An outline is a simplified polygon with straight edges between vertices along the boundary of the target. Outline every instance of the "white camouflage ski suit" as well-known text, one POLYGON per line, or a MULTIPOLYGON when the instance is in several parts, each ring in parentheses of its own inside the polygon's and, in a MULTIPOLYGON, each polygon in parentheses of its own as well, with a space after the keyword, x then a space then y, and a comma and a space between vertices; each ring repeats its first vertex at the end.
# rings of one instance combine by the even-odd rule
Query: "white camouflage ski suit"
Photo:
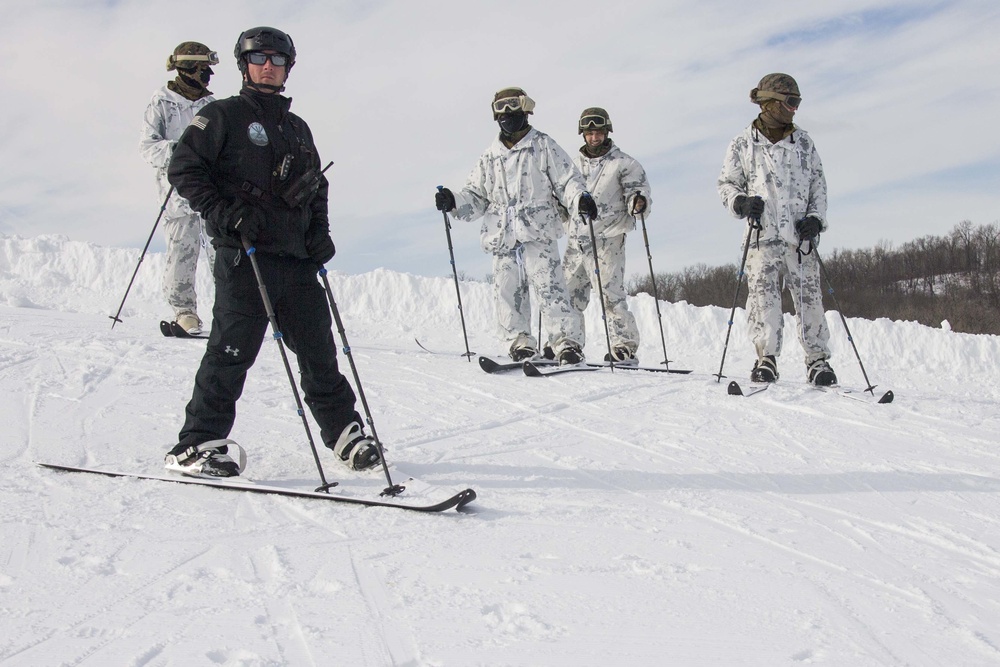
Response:
MULTIPOLYGON (((205 246, 210 271, 214 263, 215 249, 208 243, 202 218, 189 207, 187 200, 173 192, 163 213, 162 224, 166 238, 166 259, 162 285, 163 295, 174 311, 175 317, 186 311, 197 312, 197 302, 195 278, 200 247, 205 246)), ((199 110, 215 99, 211 96, 192 101, 164 86, 154 93, 145 111, 140 136, 139 150, 143 159, 156 169, 156 179, 158 187, 158 205, 162 205, 171 187, 167 179, 167 168, 177 141, 199 110)))
MULTIPOLYGON (((652 202, 649 183, 643 167, 633 158, 612 144, 607 153, 594 159, 580 151, 574 159, 598 208, 598 217, 593 223, 596 238, 601 281, 612 347, 627 347, 634 356, 639 344, 639 334, 635 319, 628 309, 624 282, 626 233, 635 229, 636 219, 631 213, 636 195, 641 195, 647 200, 643 215, 649 215, 652 202)), ((567 247, 563 259, 564 275, 572 306, 582 314, 591 299, 592 278, 595 274, 594 253, 588 227, 578 220, 579 224, 570 225, 567 247)))
POLYGON ((795 307, 801 343, 805 352, 806 367, 815 360, 831 357, 828 345, 829 333, 824 314, 818 262, 808 243, 801 244, 805 255, 798 252, 799 241, 795 227, 796 222, 808 216, 818 217, 826 230, 827 188, 822 163, 810 136, 798 127, 787 137, 774 144, 751 125, 729 143, 718 184, 718 191, 724 205, 738 218, 733 206, 738 195, 759 196, 766 202, 759 233, 748 225, 746 233, 751 235, 746 264, 748 283, 747 315, 749 322, 749 337, 756 349, 759 358, 769 355, 779 356, 782 348, 782 320, 781 299, 782 279, 789 290, 795 307))
POLYGON ((461 190, 454 193, 456 202, 455 217, 469 222, 483 217, 481 229, 481 248, 493 255, 493 278, 498 337, 505 346, 529 346, 537 350, 537 342, 531 332, 529 283, 539 297, 543 326, 548 336, 548 343, 557 354, 569 345, 582 346, 583 330, 581 314, 571 307, 565 287, 559 255, 558 240, 563 234, 563 219, 569 215, 577 219, 578 198, 586 191, 583 179, 566 152, 547 135, 532 128, 517 144, 508 149, 497 136, 479 159, 461 190))

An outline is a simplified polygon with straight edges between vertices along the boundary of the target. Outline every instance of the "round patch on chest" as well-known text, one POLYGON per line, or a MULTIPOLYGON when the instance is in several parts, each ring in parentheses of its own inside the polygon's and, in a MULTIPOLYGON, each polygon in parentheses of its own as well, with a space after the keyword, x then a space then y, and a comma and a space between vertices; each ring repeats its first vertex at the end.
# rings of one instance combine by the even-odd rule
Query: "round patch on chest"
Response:
POLYGON ((253 122, 248 127, 248 139, 254 144, 258 146, 266 146, 269 142, 265 129, 259 122, 253 122))

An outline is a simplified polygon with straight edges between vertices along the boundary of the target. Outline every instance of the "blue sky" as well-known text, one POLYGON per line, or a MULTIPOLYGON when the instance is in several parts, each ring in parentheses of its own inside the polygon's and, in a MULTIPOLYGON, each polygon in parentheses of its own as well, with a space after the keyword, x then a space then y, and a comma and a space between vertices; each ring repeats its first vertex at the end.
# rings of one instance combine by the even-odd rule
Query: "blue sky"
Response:
MULTIPOLYGON (((271 24, 292 34, 300 55, 287 87, 294 109, 311 124, 325 162, 331 160, 331 219, 338 255, 329 267, 353 274, 381 267, 425 275, 451 274, 442 219, 432 204, 436 184, 457 188, 496 132, 488 107, 494 90, 511 85, 523 86, 537 102, 533 123, 572 153, 581 145, 574 124, 583 107, 602 106, 611 112, 616 143, 647 166, 653 189, 654 211, 647 221, 655 270, 676 271, 694 263, 718 264, 739 261, 741 226, 720 205, 714 186, 727 143, 756 115, 747 93, 765 73, 782 70, 796 76, 805 99, 795 121, 813 136, 825 165, 830 191, 830 229, 823 238, 825 248, 858 248, 946 232, 963 219, 980 225, 1000 220, 1000 139, 995 128, 1000 101, 999 3, 987 0, 884 2, 869 0, 830 2, 625 0, 621 2, 432 0, 427 2, 275 1, 152 4, 125 0, 114 2, 43 2, 27 5, 6 20, 9 39, 0 82, 6 92, 0 133, 0 234, 58 234, 103 245, 143 247, 158 211, 152 170, 137 156, 140 118, 152 92, 169 79, 163 64, 177 42, 204 41, 222 55, 210 88, 220 97, 236 93, 240 82, 231 51, 241 29, 271 24)), ((489 258, 478 247, 478 223, 453 223, 457 267, 479 278, 489 271, 489 258)), ((648 271, 640 232, 628 241, 629 276, 648 271)), ((152 250, 164 247, 158 233, 152 250)))

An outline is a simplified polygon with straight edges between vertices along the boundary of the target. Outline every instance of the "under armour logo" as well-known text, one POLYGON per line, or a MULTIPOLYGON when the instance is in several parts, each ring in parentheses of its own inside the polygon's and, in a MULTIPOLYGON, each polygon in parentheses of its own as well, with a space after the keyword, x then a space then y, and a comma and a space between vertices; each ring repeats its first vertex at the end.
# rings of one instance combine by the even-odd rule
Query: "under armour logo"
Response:
POLYGON ((224 351, 226 354, 230 354, 235 357, 237 357, 239 353, 239 349, 237 348, 233 348, 227 345, 224 351))

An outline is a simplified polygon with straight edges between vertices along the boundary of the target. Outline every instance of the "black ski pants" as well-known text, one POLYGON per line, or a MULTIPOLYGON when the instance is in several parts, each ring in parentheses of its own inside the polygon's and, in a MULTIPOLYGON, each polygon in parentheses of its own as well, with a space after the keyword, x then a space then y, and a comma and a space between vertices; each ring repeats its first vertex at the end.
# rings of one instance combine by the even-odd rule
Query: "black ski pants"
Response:
MULTIPOLYGON (((254 363, 264 339, 269 322, 250 259, 239 249, 218 247, 214 270, 216 293, 210 337, 196 377, 192 397, 185 410, 186 418, 178 443, 190 447, 211 440, 227 438, 235 422, 237 401, 242 393, 248 370, 254 363)), ((299 367, 304 400, 320 428, 323 443, 332 448, 344 428, 352 421, 363 422, 355 409, 355 393, 338 367, 331 313, 324 290, 317 278, 317 266, 311 260, 256 253, 256 259, 276 316, 284 345, 295 354, 299 367)))

